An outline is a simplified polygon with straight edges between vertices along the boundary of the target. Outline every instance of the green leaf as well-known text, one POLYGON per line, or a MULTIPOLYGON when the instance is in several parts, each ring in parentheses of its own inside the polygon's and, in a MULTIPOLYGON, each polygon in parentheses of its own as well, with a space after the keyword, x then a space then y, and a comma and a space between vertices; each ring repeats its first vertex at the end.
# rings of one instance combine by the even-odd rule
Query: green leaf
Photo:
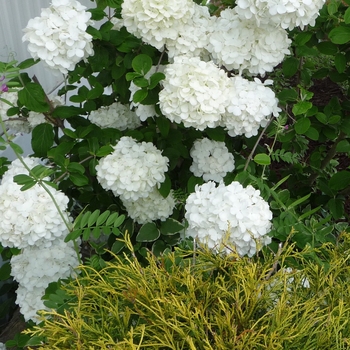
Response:
POLYGON ((112 226, 119 216, 119 213, 117 212, 115 212, 111 214, 108 218, 106 224, 106 226, 112 226))
POLYGON ((121 240, 116 240, 113 244, 111 248, 111 251, 115 254, 117 255, 125 246, 125 242, 121 240))
POLYGON ((33 129, 32 134, 31 144, 34 152, 35 152, 37 156, 42 157, 46 157, 48 151, 52 146, 54 142, 54 132, 52 124, 44 123, 39 125, 38 125, 33 129))
POLYGON ((334 15, 338 10, 338 9, 340 2, 336 1, 330 1, 327 5, 327 10, 330 16, 334 15))
POLYGON ((218 127, 216 128, 208 128, 206 129, 206 133, 211 140, 217 141, 224 142, 226 135, 227 132, 222 128, 218 127))
POLYGON ((11 266, 10 262, 5 262, 0 268, 0 281, 4 281, 10 278, 11 270, 11 266))
POLYGON ((328 205, 330 211, 334 219, 337 220, 343 217, 344 213, 344 201, 341 199, 337 198, 333 198, 329 200, 328 205))
POLYGON ((295 201, 287 207, 289 208, 287 209, 291 209, 306 201, 311 195, 311 193, 309 193, 309 194, 302 197, 295 201))
POLYGON ((204 182, 205 181, 201 178, 193 176, 191 176, 188 181, 187 184, 187 189, 188 193, 191 193, 195 191, 195 186, 198 185, 202 185, 204 182))
POLYGON ((102 35, 100 31, 97 29, 91 26, 88 26, 86 30, 86 32, 92 36, 94 40, 95 39, 100 39, 100 40, 102 39, 102 35))
POLYGON ((96 223, 96 221, 98 218, 100 214, 100 210, 96 209, 90 216, 88 220, 88 227, 90 227, 96 223))
POLYGON ((347 62, 345 55, 341 53, 337 53, 335 56, 335 58, 334 63, 336 68, 339 73, 343 73, 344 72, 346 68, 347 62))
POLYGON ((167 137, 168 136, 171 124, 170 120, 163 116, 158 116, 160 117, 155 118, 156 123, 158 128, 160 132, 163 137, 167 137))
POLYGON ((31 67, 36 64, 40 61, 39 59, 35 60, 32 58, 28 58, 30 59, 27 59, 18 64, 17 67, 18 68, 21 70, 23 70, 31 67))
POLYGON ((125 215, 121 215, 115 219, 113 225, 114 228, 116 228, 120 226, 124 221, 125 219, 125 215))
POLYGON ((83 174, 85 171, 85 167, 80 164, 76 162, 72 162, 68 164, 67 169, 70 172, 75 172, 83 174))
POLYGON ((23 154, 24 151, 23 150, 19 145, 11 141, 12 142, 9 142, 10 147, 12 148, 14 152, 19 154, 23 154))
POLYGON ((328 120, 327 116, 323 113, 320 112, 316 114, 316 118, 323 124, 328 124, 328 120))
POLYGON ((78 229, 73 231, 72 231, 65 237, 64 242, 66 242, 66 243, 72 240, 76 240, 79 236, 80 238, 81 232, 82 234, 82 229, 78 229))
POLYGON ((71 173, 69 176, 69 178, 75 185, 81 187, 79 186, 84 186, 88 184, 89 182, 87 177, 79 173, 71 173))
POLYGON ((311 38, 313 34, 311 33, 313 32, 300 32, 295 38, 295 43, 300 46, 303 45, 305 45, 311 38))
POLYGON ((266 154, 261 153, 256 155, 255 154, 254 160, 257 164, 266 166, 271 164, 271 160, 270 156, 266 154))
POLYGON ((153 89, 157 86, 160 81, 165 79, 165 74, 160 72, 155 72, 150 78, 150 82, 149 89, 153 89))
POLYGON ((167 219, 161 223, 160 230, 162 235, 172 235, 177 233, 184 229, 184 225, 182 224, 178 221, 172 218, 169 218, 167 219))
POLYGON ((33 183, 34 183, 34 186, 36 182, 31 176, 24 174, 18 174, 13 177, 13 181, 19 185, 27 185, 33 183))
POLYGON ((350 24, 350 7, 348 7, 345 12, 344 14, 344 18, 345 24, 350 24))
POLYGON ((338 52, 338 48, 335 44, 328 41, 324 41, 317 44, 317 47, 320 53, 327 55, 329 55, 333 56, 338 52))
POLYGON ((160 187, 158 189, 159 193, 164 197, 162 198, 167 198, 168 194, 169 195, 171 188, 171 182, 170 178, 166 173, 164 182, 160 184, 160 187))
POLYGON ((106 146, 102 146, 96 153, 96 156, 99 157, 103 157, 108 155, 113 151, 113 147, 109 145, 104 145, 106 146))
POLYGON ((310 127, 311 125, 311 121, 307 118, 302 118, 298 120, 297 121, 294 125, 294 128, 297 134, 305 134, 310 127))
POLYGON ((87 223, 88 225, 89 218, 91 214, 91 213, 92 212, 89 211, 85 212, 81 218, 80 222, 79 223, 79 227, 82 228, 86 227, 87 223))
POLYGON ((148 55, 144 54, 141 54, 137 56, 132 60, 132 66, 135 72, 145 75, 151 69, 153 62, 152 64, 152 60, 148 55))
POLYGON ((305 101, 300 101, 293 106, 292 111, 295 116, 299 115, 304 114, 313 106, 311 102, 305 101))
POLYGON ((304 133, 305 135, 306 136, 312 140, 317 141, 319 138, 319 134, 318 130, 312 127, 311 127, 304 133))
POLYGON ((330 124, 336 124, 341 120, 341 116, 339 115, 331 115, 333 116, 329 117, 328 122, 330 124))
POLYGON ((80 114, 84 114, 84 109, 74 106, 59 106, 57 107, 56 107, 52 114, 52 116, 62 118, 62 119, 80 115, 80 114))
POLYGON ((337 191, 341 190, 349 186, 350 184, 350 172, 345 170, 342 170, 342 171, 335 173, 331 178, 328 183, 329 187, 334 190, 337 191))
POLYGON ((152 248, 152 253, 156 256, 161 256, 164 251, 167 247, 167 244, 165 242, 161 240, 157 240, 157 241, 153 243, 152 248))
POLYGON ((343 153, 349 153, 350 151, 350 144, 348 140, 341 140, 336 146, 336 152, 343 153))
POLYGON ((46 100, 46 95, 41 85, 34 83, 27 83, 22 90, 18 91, 18 98, 20 102, 30 110, 37 112, 48 112, 50 108, 46 100))
POLYGON ((350 41, 350 27, 342 26, 338 26, 340 27, 333 28, 328 35, 330 40, 335 44, 344 44, 350 41))
POLYGON ((283 74, 288 78, 293 76, 298 70, 299 66, 299 62, 300 62, 297 58, 293 57, 288 57, 288 58, 284 60, 282 67, 283 74))
POLYGON ((99 97, 103 94, 104 90, 103 86, 101 84, 97 83, 95 83, 95 86, 89 91, 87 95, 87 99, 95 99, 99 97))
POLYGON ((106 221, 110 214, 110 212, 111 211, 107 210, 101 214, 98 218, 96 222, 96 226, 100 226, 106 221))
POLYGON ((136 241, 139 242, 152 242, 156 240, 160 237, 160 232, 155 223, 151 222, 152 223, 147 223, 145 224, 141 227, 139 232, 136 237, 136 241))
POLYGON ((139 103, 143 101, 148 95, 148 91, 145 89, 141 89, 137 91, 136 91, 134 95, 133 96, 133 102, 135 103, 139 103))
POLYGON ((149 86, 149 82, 148 79, 147 79, 143 77, 136 77, 138 78, 134 78, 133 83, 138 87, 144 88, 149 86))

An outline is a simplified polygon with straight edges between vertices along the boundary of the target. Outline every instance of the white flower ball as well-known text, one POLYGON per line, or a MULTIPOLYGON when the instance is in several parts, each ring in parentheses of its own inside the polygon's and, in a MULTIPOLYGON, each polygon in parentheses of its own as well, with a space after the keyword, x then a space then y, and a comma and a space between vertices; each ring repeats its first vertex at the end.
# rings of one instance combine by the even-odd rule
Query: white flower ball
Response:
POLYGON ((193 57, 207 58, 209 55, 206 49, 209 43, 209 36, 214 29, 215 25, 216 17, 211 17, 209 11, 208 7, 194 4, 194 14, 190 20, 182 26, 178 27, 178 37, 174 40, 167 40, 166 44, 166 48, 168 52, 168 57, 173 58, 180 55, 185 55, 193 57))
POLYGON ((177 40, 179 29, 183 27, 194 15, 194 2, 191 0, 180 0, 176 1, 166 0, 124 0, 122 4, 122 9, 121 14, 124 22, 124 26, 127 28, 128 32, 132 34, 160 50, 164 47, 168 40, 177 40))
POLYGON ((5 344, 1 343, 0 344, 0 350, 6 350, 6 348, 5 344))
POLYGON ((260 195, 260 191, 256 190, 250 185, 245 188, 238 182, 233 182, 226 187, 222 182, 216 187, 215 182, 209 182, 199 186, 197 185, 194 193, 190 194, 186 201, 185 210, 185 218, 187 219, 189 226, 185 233, 186 236, 191 236, 195 238, 200 242, 217 252, 230 252, 229 244, 235 246, 237 253, 241 256, 247 255, 252 256, 259 250, 260 246, 271 243, 271 238, 267 236, 271 227, 272 212, 270 211, 268 203, 263 200, 260 195))
POLYGON ((315 21, 319 14, 319 10, 324 6, 326 0, 257 0, 237 0, 235 9, 241 18, 249 19, 254 18, 258 24, 271 22, 282 27, 282 28, 291 30, 298 26, 302 29, 307 25, 315 26, 315 21))
POLYGON ((89 116, 89 120, 93 123, 97 125, 102 128, 114 128, 122 131, 128 129, 135 129, 141 125, 140 119, 138 117, 135 112, 131 111, 128 107, 118 102, 116 102, 111 105, 106 107, 102 107, 97 110, 91 112, 89 116))
POLYGON ((147 197, 153 189, 165 180, 165 173, 168 169, 168 158, 163 156, 159 150, 150 142, 143 142, 139 143, 130 137, 122 137, 114 147, 114 151, 109 155, 101 159, 96 167, 97 175, 97 179, 103 188, 107 190, 111 190, 115 196, 121 196, 123 200, 136 200, 147 197))
POLYGON ((9 103, 0 100, 0 115, 6 127, 15 132, 22 133, 30 133, 31 128, 26 118, 20 117, 17 115, 11 116, 7 116, 7 111, 12 107, 17 107, 18 95, 18 91, 12 91, 10 92, 5 92, 1 93, 1 99, 7 100, 9 103))
POLYGON ((254 81, 250 81, 239 76, 231 77, 232 86, 230 96, 230 103, 227 108, 227 112, 222 119, 222 125, 227 129, 230 136, 244 135, 249 138, 249 137, 257 135, 259 128, 266 126, 271 115, 278 116, 281 110, 278 106, 278 101, 273 90, 263 84, 259 79, 255 78, 254 81))
POLYGON ((24 248, 19 255, 12 256, 11 261, 11 274, 18 283, 24 286, 30 291, 34 290, 36 287, 45 290, 49 283, 56 281, 61 278, 66 278, 74 274, 74 270, 79 264, 78 258, 72 241, 66 243, 60 239, 55 239, 50 247, 46 248, 39 246, 32 246, 24 248))
MULTIPOLYGON (((0 227, 0 243, 4 246, 22 248, 35 245, 43 247, 50 247, 53 241, 60 237, 66 237, 68 230, 56 207, 48 193, 38 184, 25 191, 20 190, 21 186, 13 182, 13 177, 17 168, 19 174, 27 174, 26 170, 17 162, 13 168, 10 167, 9 172, 5 174, 0 187, 0 210, 1 214, 0 227)), ((69 199, 65 194, 49 186, 50 192, 54 197, 58 206, 65 217, 66 222, 72 222, 66 211, 69 199)), ((31 160, 32 165, 37 165, 35 160, 31 160)))
POLYGON ((129 216, 138 223, 142 224, 156 220, 164 221, 171 215, 175 206, 175 201, 172 190, 166 198, 165 198, 160 194, 156 188, 155 188, 149 193, 148 197, 140 198, 137 200, 130 200, 122 199, 124 205, 127 211, 129 216))
POLYGON ((29 42, 28 49, 33 58, 42 60, 51 68, 64 74, 75 69, 75 64, 93 54, 92 40, 92 36, 86 32, 87 26, 94 24, 90 19, 91 13, 85 11, 86 7, 81 5, 78 1, 72 0, 52 0, 52 5, 48 8, 42 9, 41 16, 30 19, 27 26, 24 30, 25 34, 21 40, 29 42))
POLYGON ((203 138, 195 141, 190 151, 190 154, 193 160, 190 170, 195 176, 202 177, 206 181, 212 180, 218 182, 220 182, 225 177, 227 173, 233 171, 235 167, 234 157, 228 150, 224 142, 213 141, 207 138, 203 138))
POLYGON ((179 123, 183 122, 185 127, 193 127, 199 130, 203 130, 207 127, 214 128, 220 124, 221 117, 229 103, 229 92, 231 83, 224 70, 219 69, 214 63, 201 61, 198 57, 179 56, 174 58, 174 63, 167 65, 164 73, 166 77, 162 82, 163 88, 159 94, 160 108, 162 112, 167 118, 173 122, 179 123))
POLYGON ((242 18, 237 14, 235 9, 227 9, 222 11, 220 17, 217 19, 215 28, 209 39, 208 51, 212 54, 213 61, 220 66, 223 65, 229 70, 237 70, 240 72, 247 71, 251 74, 255 75, 270 72, 284 59, 285 55, 290 53, 289 48, 291 42, 285 30, 270 23, 262 24, 258 27, 255 21, 242 18))

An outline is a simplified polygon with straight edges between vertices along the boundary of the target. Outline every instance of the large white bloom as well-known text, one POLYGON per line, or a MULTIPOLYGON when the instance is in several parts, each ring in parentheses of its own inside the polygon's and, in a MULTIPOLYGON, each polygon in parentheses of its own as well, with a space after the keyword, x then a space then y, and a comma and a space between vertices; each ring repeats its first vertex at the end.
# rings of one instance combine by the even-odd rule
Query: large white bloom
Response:
POLYGON ((122 9, 121 14, 124 21, 124 25, 130 33, 140 38, 145 42, 161 50, 167 42, 169 40, 173 41, 177 39, 179 30, 185 24, 190 21, 194 14, 194 2, 191 0, 180 0, 176 1, 168 0, 124 0, 122 4, 122 9))
POLYGON ((190 151, 193 162, 190 169, 196 177, 202 177, 206 181, 211 180, 219 182, 225 177, 228 172, 233 171, 235 167, 233 155, 229 152, 224 142, 214 141, 206 138, 195 141, 190 151))
MULTIPOLYGON (((12 181, 16 171, 10 167, 9 174, 5 173, 4 177, 0 186, 0 210, 1 214, 0 227, 0 243, 4 246, 22 248, 35 245, 45 247, 51 246, 53 240, 67 235, 68 230, 56 207, 48 193, 38 184, 25 191, 20 190, 21 187, 12 181)), ((66 211, 69 198, 61 192, 49 187, 50 192, 54 197, 58 206, 65 217, 66 222, 70 222, 70 218, 66 211)), ((16 160, 15 168, 19 174, 29 174, 16 160)))
POLYGON ((86 7, 81 5, 77 0, 52 0, 52 5, 48 8, 42 9, 41 16, 30 19, 27 26, 24 30, 25 33, 22 40, 29 42, 28 49, 33 58, 38 58, 45 62, 51 68, 57 70, 64 74, 74 69, 76 64, 83 59, 93 54, 92 41, 92 36, 86 32, 87 27, 93 23, 90 19, 91 13, 85 11, 86 7))
POLYGON ((244 134, 247 138, 255 135, 258 133, 258 129, 267 125, 269 118, 272 113, 276 118, 279 114, 280 110, 278 106, 278 101, 273 90, 263 84, 259 79, 255 78, 254 81, 250 81, 239 76, 231 77, 232 87, 230 97, 230 103, 227 108, 227 112, 222 119, 222 124, 227 129, 230 136, 235 136, 244 134))
POLYGON ((119 102, 116 102, 111 105, 106 107, 102 107, 97 110, 91 112, 89 116, 89 120, 93 123, 97 125, 102 128, 115 128, 122 131, 128 129, 135 129, 141 125, 140 120, 135 112, 131 111, 130 108, 124 105, 119 102))
POLYGON ((26 118, 20 117, 17 115, 11 116, 7 116, 7 111, 12 107, 17 107, 18 95, 18 91, 13 91, 9 92, 5 92, 1 93, 1 99, 8 101, 6 102, 0 100, 0 115, 6 127, 16 132, 21 133, 29 133, 31 130, 30 126, 26 118))
POLYGON ((181 55, 186 55, 194 57, 201 57, 208 58, 208 53, 206 49, 209 43, 209 35, 214 30, 216 17, 211 17, 209 11, 208 7, 195 4, 194 10, 194 14, 190 20, 182 26, 178 27, 178 37, 174 40, 167 40, 166 45, 168 53, 168 57, 172 58, 181 55))
POLYGON ((21 312, 27 322, 30 318, 37 323, 38 319, 36 314, 38 310, 47 309, 40 298, 44 295, 45 290, 49 283, 56 281, 61 278, 66 278, 76 274, 74 269, 79 265, 78 257, 72 242, 65 243, 63 240, 55 240, 50 248, 44 248, 36 246, 24 248, 20 254, 11 258, 11 274, 19 284, 16 303, 21 307, 21 312))
POLYGON ((271 22, 281 26, 282 28, 291 30, 298 25, 302 29, 307 25, 315 26, 315 21, 319 14, 319 10, 324 6, 326 0, 248 0, 236 0, 236 11, 242 18, 249 19, 254 18, 258 24, 271 22))
POLYGON ((271 227, 272 214, 267 203, 260 197, 260 192, 249 185, 245 189, 239 182, 233 182, 226 187, 222 182, 216 187, 215 182, 209 182, 199 186, 197 184, 195 191, 187 198, 185 208, 186 211, 185 216, 188 222, 189 226, 185 233, 188 236, 192 236, 216 251, 230 252, 229 247, 223 247, 224 244, 235 246, 238 254, 252 256, 259 250, 260 246, 270 243, 271 239, 267 235, 271 227))
POLYGON ((289 46, 291 42, 285 30, 269 23, 262 24, 258 27, 255 20, 242 19, 237 13, 235 9, 227 9, 222 11, 220 17, 217 19, 215 28, 209 39, 208 51, 212 54, 213 60, 219 65, 223 65, 229 70, 247 71, 252 74, 263 74, 270 71, 282 61, 285 55, 290 53, 289 46))
POLYGON ((168 168, 168 158, 163 156, 159 150, 150 142, 143 142, 139 143, 130 137, 122 137, 114 147, 114 151, 109 155, 101 159, 96 167, 97 173, 97 178, 102 187, 107 190, 111 190, 116 196, 120 196, 124 200, 132 200, 136 201, 140 198, 148 197, 150 192, 157 186, 165 180, 165 173, 168 168))
POLYGON ((221 115, 225 113, 225 109, 228 105, 229 101, 229 90, 231 83, 224 70, 219 69, 213 62, 205 62, 196 57, 179 56, 174 58, 174 63, 168 65, 164 71, 166 78, 162 81, 163 87, 159 95, 160 107, 163 114, 173 122, 179 123, 183 122, 185 127, 193 127, 199 130, 203 130, 207 127, 214 128, 220 124, 221 115))
POLYGON ((160 194, 156 188, 155 188, 149 193, 148 197, 140 198, 137 200, 123 200, 123 203, 130 217, 140 224, 142 224, 153 221, 158 219, 163 221, 167 219, 172 213, 175 206, 175 201, 172 190, 166 198, 165 198, 160 194))

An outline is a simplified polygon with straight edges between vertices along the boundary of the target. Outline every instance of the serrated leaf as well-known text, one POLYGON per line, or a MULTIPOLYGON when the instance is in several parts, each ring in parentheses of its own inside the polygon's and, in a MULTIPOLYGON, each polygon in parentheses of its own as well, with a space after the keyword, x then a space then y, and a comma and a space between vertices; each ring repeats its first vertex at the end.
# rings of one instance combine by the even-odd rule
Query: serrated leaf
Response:
POLYGON ((132 60, 132 66, 135 72, 145 75, 151 69, 152 65, 152 60, 148 55, 144 54, 141 54, 137 56, 132 60))
POLYGON ((335 44, 344 44, 350 41, 350 27, 342 26, 338 26, 340 27, 336 27, 331 30, 328 36, 332 43, 333 42, 335 44))
POLYGON ((98 218, 96 222, 96 226, 100 226, 106 221, 110 214, 110 212, 111 211, 107 210, 101 214, 98 218))
POLYGON ((295 116, 302 115, 300 114, 304 114, 313 106, 311 102, 305 101, 300 101, 293 106, 292 111, 295 116))
POLYGON ((33 129, 32 134, 31 144, 34 152, 35 152, 37 156, 42 157, 46 157, 48 151, 52 146, 54 142, 54 133, 52 124, 44 123, 39 125, 38 125, 33 129))
POLYGON ((266 166, 271 164, 271 160, 270 156, 266 154, 261 153, 254 156, 254 162, 260 165, 262 165, 266 166))
POLYGON ((155 223, 151 222, 152 223, 147 223, 143 225, 142 226, 139 231, 139 232, 136 237, 136 241, 139 242, 152 242, 156 240, 160 237, 160 232, 155 223))
POLYGON ((96 209, 90 216, 88 220, 88 227, 90 227, 96 223, 96 221, 98 218, 100 214, 100 210, 96 209))
POLYGON ((133 96, 133 102, 135 103, 139 103, 143 101, 148 95, 148 91, 144 89, 139 89, 141 90, 136 91, 134 95, 133 96))
POLYGON ((161 223, 160 230, 162 235, 172 235, 177 233, 184 229, 184 225, 182 224, 178 221, 172 218, 169 218, 167 219, 161 223))
POLYGON ((332 176, 328 183, 329 187, 334 190, 337 191, 344 189, 350 185, 350 172, 345 170, 341 170, 343 171, 338 172, 333 175, 332 176))
POLYGON ((88 184, 89 182, 87 177, 86 176, 79 173, 72 173, 69 175, 69 179, 77 186, 84 186, 88 184))
POLYGON ((297 134, 305 134, 308 129, 309 129, 311 125, 311 121, 307 118, 302 118, 298 120, 297 121, 294 125, 294 128, 297 134))
POLYGON ((46 95, 41 85, 34 83, 27 83, 23 89, 18 92, 18 98, 20 102, 30 110, 37 112, 49 112, 50 107, 46 100, 46 95))

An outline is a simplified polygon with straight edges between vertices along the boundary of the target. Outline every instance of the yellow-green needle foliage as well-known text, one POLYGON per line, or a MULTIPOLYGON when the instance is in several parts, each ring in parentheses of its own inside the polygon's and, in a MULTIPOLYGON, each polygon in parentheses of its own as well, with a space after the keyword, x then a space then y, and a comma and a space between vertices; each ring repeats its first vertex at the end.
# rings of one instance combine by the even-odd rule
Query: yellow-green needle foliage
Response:
MULTIPOLYGON (((47 319, 29 333, 43 340, 39 349, 75 349, 163 349, 186 350, 268 349, 323 350, 350 349, 350 267, 349 263, 350 241, 345 233, 344 240, 339 246, 326 245, 317 250, 306 249, 296 253, 293 247, 281 248, 277 254, 265 253, 263 257, 241 258, 233 252, 229 256, 216 255, 204 248, 199 248, 194 252, 178 250, 158 258, 149 253, 147 267, 143 266, 134 258, 116 256, 114 262, 108 262, 105 268, 99 271, 87 266, 81 266, 81 276, 62 288, 69 301, 62 312, 55 311, 43 313, 47 319)), ((127 241, 128 247, 132 251, 131 243, 127 241)))

